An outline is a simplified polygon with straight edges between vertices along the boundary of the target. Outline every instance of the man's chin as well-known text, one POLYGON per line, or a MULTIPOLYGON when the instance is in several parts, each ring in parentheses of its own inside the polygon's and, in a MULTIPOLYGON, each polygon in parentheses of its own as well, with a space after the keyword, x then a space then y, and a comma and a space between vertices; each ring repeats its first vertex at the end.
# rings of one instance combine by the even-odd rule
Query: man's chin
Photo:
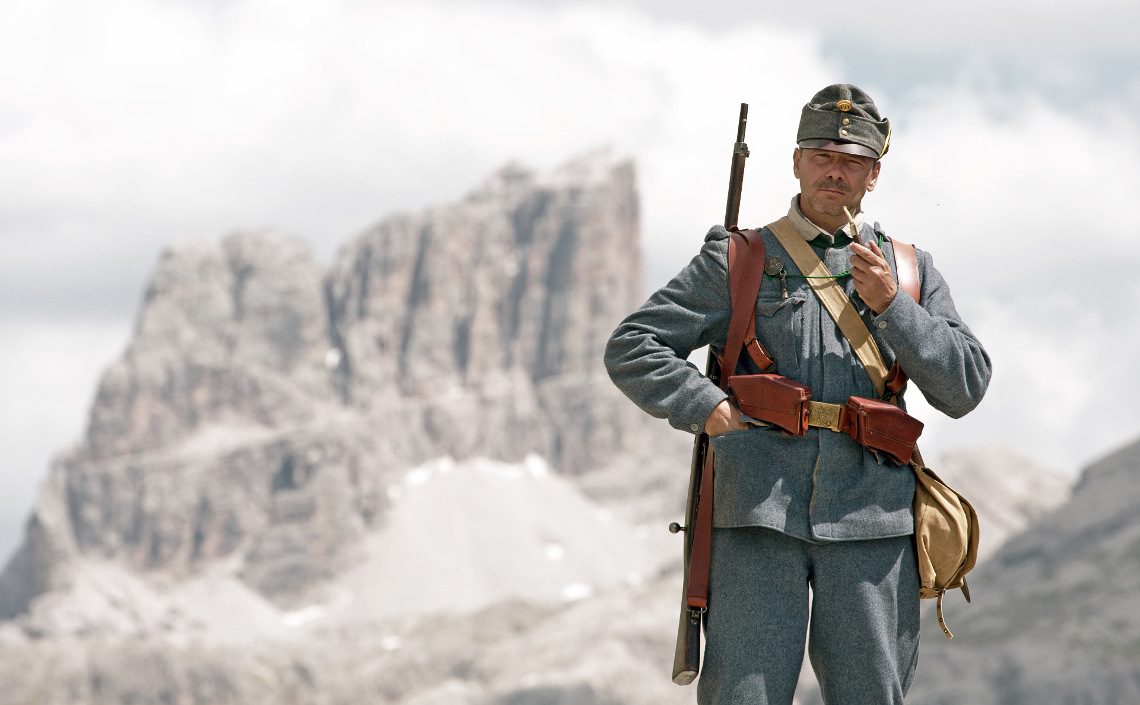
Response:
POLYGON ((848 204, 842 201, 837 201, 821 199, 816 198, 810 201, 813 210, 821 214, 832 217, 836 217, 843 216, 843 206, 848 204))

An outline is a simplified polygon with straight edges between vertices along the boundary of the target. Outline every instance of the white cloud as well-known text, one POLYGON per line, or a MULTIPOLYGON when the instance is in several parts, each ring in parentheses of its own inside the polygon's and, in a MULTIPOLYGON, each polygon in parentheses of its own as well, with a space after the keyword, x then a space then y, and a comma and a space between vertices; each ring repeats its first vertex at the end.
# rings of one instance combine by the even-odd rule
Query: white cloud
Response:
POLYGON ((1138 433, 1140 425, 1113 410, 1140 389, 1140 378, 1125 351, 1136 349, 1138 315, 1127 303, 1138 295, 1125 253, 1135 240, 1135 227, 1125 214, 1130 203, 1131 166, 1140 156, 1140 144, 1122 112, 1107 112, 1095 123, 1058 112, 1030 90, 1016 95, 980 94, 963 87, 917 95, 901 113, 892 152, 885 161, 880 188, 867 202, 873 215, 881 211, 890 234, 930 251, 949 282, 961 312, 994 357, 994 383, 982 406, 965 420, 948 424, 937 418, 930 433, 939 448, 958 446, 963 439, 1007 442, 1042 463, 1070 471, 1138 433))
MULTIPOLYGON (((880 50, 898 54, 925 55, 966 51, 974 53, 1019 54, 1031 49, 1048 48, 1026 57, 1041 65, 1059 56, 1070 59, 1080 52, 1134 51, 1133 30, 1140 22, 1140 7, 1130 0, 1090 0, 1077 6, 1070 0, 1003 0, 963 0, 953 3, 917 3, 904 0, 863 0, 856 10, 845 0, 815 0, 808 11, 797 3, 758 3, 745 0, 707 0, 699 4, 683 0, 607 0, 607 4, 635 7, 654 15, 680 19, 716 29, 754 23, 821 29, 846 54, 880 50)), ((579 0, 543 0, 544 4, 558 6, 573 3, 579 0)))
MULTIPOLYGON (((45 411, 74 439, 77 413, 94 389, 96 371, 122 341, 145 276, 162 245, 174 238, 271 223, 301 234, 325 257, 355 230, 389 212, 457 198, 509 157, 544 167, 606 142, 638 159, 648 280, 658 286, 695 252, 706 228, 721 218, 738 103, 750 102, 749 159, 741 223, 759 225, 781 214, 795 186, 788 165, 799 107, 815 89, 844 77, 843 56, 818 33, 746 24, 715 32, 618 8, 473 3, 240 0, 206 3, 147 0, 41 0, 0 5, 0 157, 0 300, 12 320, 49 315, 59 327, 9 346, 0 371, 31 370, 0 418, 4 428, 55 374, 25 351, 71 334, 74 320, 99 313, 117 338, 53 363, 69 370, 67 389, 42 396, 45 411)), ((1050 98, 1030 86, 1010 96, 971 79, 949 89, 898 91, 885 80, 871 89, 897 129, 880 188, 866 203, 892 234, 932 251, 968 320, 994 354, 997 373, 991 395, 974 415, 952 425, 929 419, 933 450, 990 438, 1016 418, 1004 439, 1044 462, 1068 468, 1135 431, 1130 419, 1098 419, 1096 411, 1139 386, 1120 341, 1136 346, 1132 311, 1109 296, 1137 297, 1123 254, 1131 242, 1129 168, 1140 154, 1132 119, 1108 94, 1096 123, 1061 112, 1050 98), (1109 371, 1110 385, 1076 382, 1088 369, 1109 371), (1068 404, 1046 410, 1045 392, 1060 393, 1068 404)), ((18 458, 45 458, 64 438, 12 437, 18 458)), ((899 13, 887 14, 878 50, 908 51, 899 13)), ((914 52, 957 51, 958 44, 919 33, 929 41, 914 52)), ((987 5, 1013 27, 1023 15, 987 5)), ((1038 14, 1056 25, 1056 3, 1038 14)), ((1106 1, 1098 12, 1127 13, 1106 1)))
MULTIPOLYGON (((551 14, 510 8, 401 2, 354 3, 319 0, 281 4, 254 0, 202 7, 151 0, 115 0, 95 7, 62 0, 0 9, 0 57, 6 65, 28 66, 30 70, 0 75, 0 162, 19 166, 0 174, 0 214, 27 222, 25 238, 108 213, 124 222, 132 240, 150 251, 172 236, 274 221, 302 232, 326 252, 347 233, 388 211, 456 197, 509 156, 545 167, 600 143, 612 143, 642 158, 644 172, 705 184, 713 155, 730 149, 736 102, 761 90, 767 104, 797 104, 802 85, 818 84, 826 74, 809 36, 749 29, 719 36, 620 12, 570 8, 551 14), (165 216, 167 232, 136 232, 129 222, 154 212, 165 216), (790 68, 750 47, 803 56, 790 68)), ((785 111, 775 111, 756 125, 790 124, 785 111)), ((708 197, 698 188, 682 202, 701 202, 708 197)))

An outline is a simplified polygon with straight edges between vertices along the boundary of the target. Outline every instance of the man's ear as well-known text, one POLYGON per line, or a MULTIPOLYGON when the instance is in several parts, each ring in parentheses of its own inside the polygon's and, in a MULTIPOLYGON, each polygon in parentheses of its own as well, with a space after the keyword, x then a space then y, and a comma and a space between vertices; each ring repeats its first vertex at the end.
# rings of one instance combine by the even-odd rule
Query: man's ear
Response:
POLYGON ((799 162, 801 151, 798 147, 794 149, 793 156, 793 173, 795 178, 798 179, 800 178, 799 167, 799 162))
POLYGON ((881 161, 876 161, 869 175, 867 183, 866 191, 869 192, 873 191, 876 185, 881 166, 881 161))

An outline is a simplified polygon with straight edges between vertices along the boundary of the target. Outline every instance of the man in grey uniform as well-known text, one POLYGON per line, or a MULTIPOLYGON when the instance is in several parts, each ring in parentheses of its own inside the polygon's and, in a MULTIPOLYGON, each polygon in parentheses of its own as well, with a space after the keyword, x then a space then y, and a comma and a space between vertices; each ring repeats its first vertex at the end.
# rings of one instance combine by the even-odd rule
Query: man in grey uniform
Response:
MULTIPOLYGON (((731 316, 727 268, 728 231, 717 225, 709 231, 699 254, 671 281, 617 327, 609 342, 604 360, 613 382, 645 411, 689 432, 707 431, 715 457, 712 556, 704 662, 697 697, 701 704, 791 705, 808 636, 808 653, 828 705, 902 703, 918 662, 919 584, 913 539, 913 472, 862 447, 849 434, 811 427, 805 436, 792 436, 742 417, 723 391, 686 360, 692 351, 705 345, 724 346, 731 316)), ((787 214, 797 233, 808 241, 859 311, 889 367, 896 360, 933 407, 957 419, 981 401, 991 375, 990 359, 958 314, 947 286, 928 253, 915 248, 921 293, 918 303, 898 288, 893 244, 862 213, 861 199, 875 187, 891 129, 865 91, 842 83, 824 88, 803 108, 792 167, 800 187, 787 214), (847 206, 866 245, 855 243, 845 231, 847 206)), ((795 263, 767 227, 760 232, 768 257, 780 257, 786 277, 764 277, 756 302, 756 336, 776 361, 775 372, 811 388, 813 400, 842 404, 851 396, 877 398, 869 375, 795 263)), ((754 374, 762 371, 743 353, 735 373, 754 374)))

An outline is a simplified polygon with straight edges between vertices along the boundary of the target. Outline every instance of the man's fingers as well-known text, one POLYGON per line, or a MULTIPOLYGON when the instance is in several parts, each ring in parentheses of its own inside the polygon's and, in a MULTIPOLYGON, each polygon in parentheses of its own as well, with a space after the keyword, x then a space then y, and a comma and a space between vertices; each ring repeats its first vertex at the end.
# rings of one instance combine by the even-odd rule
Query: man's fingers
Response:
POLYGON ((864 245, 859 245, 853 242, 850 247, 853 257, 858 257, 866 261, 870 264, 885 263, 885 257, 882 252, 874 242, 871 242, 869 247, 864 245))
POLYGON ((709 415, 705 425, 705 431, 711 436, 734 430, 741 430, 749 428, 740 421, 741 411, 726 399, 720 402, 709 415))

